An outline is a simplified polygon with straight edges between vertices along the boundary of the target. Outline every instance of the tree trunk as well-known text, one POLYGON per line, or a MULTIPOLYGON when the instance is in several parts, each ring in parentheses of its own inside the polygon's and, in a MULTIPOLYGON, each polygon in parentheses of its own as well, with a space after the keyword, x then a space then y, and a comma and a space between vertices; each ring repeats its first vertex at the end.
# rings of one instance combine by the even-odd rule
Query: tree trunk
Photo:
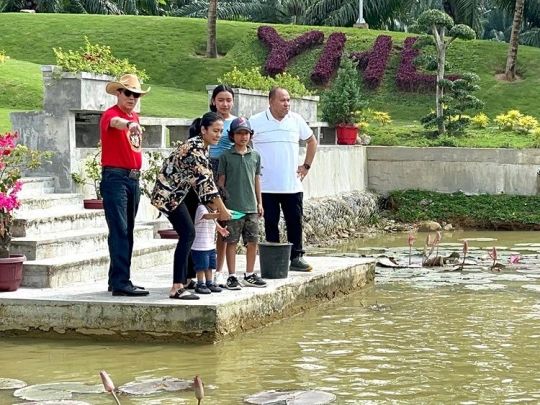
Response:
POLYGON ((510 81, 514 81, 516 77, 516 66, 520 32, 523 17, 525 0, 516 0, 516 4, 509 47, 506 65, 505 74, 506 80, 510 81))
POLYGON ((206 58, 217 58, 217 35, 216 31, 217 9, 217 0, 210 0, 209 3, 208 13, 207 32, 207 41, 206 58))
POLYGON ((443 26, 439 35, 435 35, 436 40, 437 58, 437 74, 436 97, 436 112, 438 120, 438 135, 444 134, 446 130, 444 120, 444 105, 440 101, 444 95, 444 89, 439 85, 439 81, 444 80, 445 68, 445 57, 446 45, 444 39, 446 29, 443 26))

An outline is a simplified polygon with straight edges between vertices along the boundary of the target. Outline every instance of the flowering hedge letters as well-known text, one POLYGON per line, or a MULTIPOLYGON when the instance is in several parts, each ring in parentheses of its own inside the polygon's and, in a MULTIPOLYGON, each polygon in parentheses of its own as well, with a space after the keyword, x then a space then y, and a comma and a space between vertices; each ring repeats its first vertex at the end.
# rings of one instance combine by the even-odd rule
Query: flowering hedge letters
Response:
MULTIPOLYGON (((270 50, 265 66, 265 74, 272 76, 285 71, 288 61, 299 54, 324 42, 324 32, 314 30, 288 41, 284 40, 273 27, 261 26, 258 29, 258 37, 270 50)), ((374 90, 380 86, 384 76, 392 49, 392 37, 385 35, 378 35, 371 50, 362 52, 352 52, 348 55, 358 64, 358 69, 364 70, 364 84, 367 89, 374 90)), ((437 81, 436 75, 418 73, 416 67, 413 63, 420 51, 412 48, 418 37, 407 37, 400 57, 400 61, 396 77, 396 84, 399 90, 407 92, 434 92, 437 81)), ((330 35, 316 64, 311 74, 312 81, 319 85, 324 85, 329 81, 337 69, 345 48, 346 36, 340 32, 335 32, 330 35)), ((446 79, 453 80, 459 79, 460 75, 446 75, 446 79)))

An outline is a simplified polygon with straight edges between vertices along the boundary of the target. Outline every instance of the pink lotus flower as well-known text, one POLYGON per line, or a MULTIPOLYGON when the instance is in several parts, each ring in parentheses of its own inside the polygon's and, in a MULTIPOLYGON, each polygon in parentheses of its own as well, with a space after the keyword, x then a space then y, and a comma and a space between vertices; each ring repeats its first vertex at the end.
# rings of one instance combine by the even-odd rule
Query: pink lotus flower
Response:
POLYGON ((100 372, 100 376, 102 380, 102 382, 106 391, 111 393, 113 396, 117 405, 121 405, 119 400, 115 392, 115 387, 113 382, 106 372, 106 371, 103 370, 100 372))
POLYGON ((415 238, 415 236, 413 235, 409 235, 408 238, 408 245, 411 246, 413 245, 415 238))
POLYGON ((111 380, 106 371, 105 372, 104 370, 100 372, 100 376, 102 380, 104 387, 107 392, 113 392, 115 388, 113 381, 111 380))
POLYGON ((469 241, 465 240, 463 242, 463 251, 464 255, 468 254, 469 246, 468 247, 468 242, 469 241))
POLYGON ((440 242, 442 237, 440 232, 438 231, 437 230, 436 234, 433 244, 435 245, 433 246, 438 246, 440 242))
POLYGON ((497 251, 495 246, 494 246, 489 254, 489 255, 494 261, 494 263, 497 259, 497 251))
POLYGON ((194 377, 195 392, 195 396, 198 401, 198 405, 200 405, 201 402, 204 397, 204 390, 202 381, 198 375, 194 377))
POLYGON ((511 264, 518 264, 522 257, 520 256, 522 255, 511 255, 509 258, 510 265, 511 264))
POLYGON ((426 246, 429 246, 431 243, 431 236, 429 233, 426 238, 426 246))

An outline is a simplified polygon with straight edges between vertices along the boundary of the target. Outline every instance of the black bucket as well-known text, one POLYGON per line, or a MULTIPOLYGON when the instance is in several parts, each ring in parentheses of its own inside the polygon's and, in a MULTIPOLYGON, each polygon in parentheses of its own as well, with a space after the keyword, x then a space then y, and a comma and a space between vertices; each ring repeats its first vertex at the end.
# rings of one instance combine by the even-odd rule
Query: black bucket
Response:
POLYGON ((258 244, 259 251, 259 255, 261 274, 262 279, 280 279, 287 278, 288 274, 292 244, 290 243, 282 243, 262 242, 258 244))

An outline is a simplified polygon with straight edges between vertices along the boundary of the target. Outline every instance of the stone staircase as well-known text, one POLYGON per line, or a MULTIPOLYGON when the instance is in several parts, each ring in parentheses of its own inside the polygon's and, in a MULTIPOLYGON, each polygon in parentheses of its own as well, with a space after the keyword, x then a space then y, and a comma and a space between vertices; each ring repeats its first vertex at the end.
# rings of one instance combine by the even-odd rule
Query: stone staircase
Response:
MULTIPOLYGON (((28 260, 24 262, 22 286, 39 288, 56 287, 82 282, 92 283, 102 277, 105 290, 109 264, 109 256, 107 244, 108 231, 103 210, 88 210, 83 208, 83 197, 79 194, 54 194, 54 179, 50 177, 23 178, 24 185, 20 195, 21 207, 16 213, 12 231, 13 236, 11 254, 24 254, 28 260)), ((154 227, 150 225, 138 224, 135 229, 135 243, 132 260, 132 272, 172 263, 176 240, 154 239, 154 227)))

